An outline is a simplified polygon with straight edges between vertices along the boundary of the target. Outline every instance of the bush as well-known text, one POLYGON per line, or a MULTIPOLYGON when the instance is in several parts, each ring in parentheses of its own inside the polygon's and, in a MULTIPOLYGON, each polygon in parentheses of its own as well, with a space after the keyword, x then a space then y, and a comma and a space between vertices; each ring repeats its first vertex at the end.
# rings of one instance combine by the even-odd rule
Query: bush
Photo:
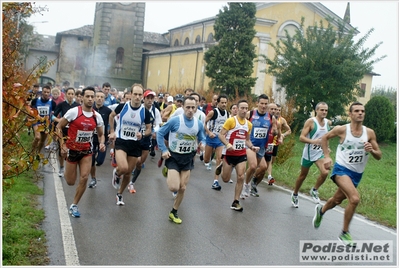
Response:
POLYGON ((365 114, 364 125, 374 130, 376 134, 378 142, 383 142, 391 139, 394 134, 395 122, 395 115, 394 108, 392 104, 388 98, 384 96, 377 96, 372 98, 365 106, 365 114))

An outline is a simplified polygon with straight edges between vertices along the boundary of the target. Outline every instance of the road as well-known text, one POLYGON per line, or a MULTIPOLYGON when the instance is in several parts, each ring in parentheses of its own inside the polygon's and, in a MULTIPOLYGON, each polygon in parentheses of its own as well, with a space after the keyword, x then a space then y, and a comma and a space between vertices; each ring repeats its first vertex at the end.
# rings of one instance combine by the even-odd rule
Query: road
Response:
MULTIPOLYGON (((112 168, 108 157, 103 166, 97 168, 97 188, 87 189, 79 204, 80 218, 73 218, 67 213, 75 192, 75 186, 68 186, 63 178, 60 178, 53 158, 48 165, 42 167, 44 195, 41 201, 46 214, 43 226, 46 234, 51 265, 130 265, 165 265, 174 266, 181 265, 244 266, 305 265, 337 265, 330 262, 300 262, 300 240, 328 240, 341 245, 337 238, 342 227, 343 211, 340 207, 325 214, 320 228, 316 231, 312 226, 315 205, 307 195, 300 195, 299 208, 292 208, 290 200, 290 191, 276 185, 270 186, 262 182, 259 187, 260 197, 252 197, 239 201, 244 208, 243 212, 237 212, 230 209, 235 183, 222 183, 222 191, 212 190, 213 174, 197 159, 182 203, 178 213, 183 222, 179 226, 169 221, 168 216, 173 204, 172 193, 168 190, 165 179, 156 165, 160 151, 154 160, 149 157, 136 183, 137 193, 131 194, 126 190, 124 195, 125 206, 116 206, 115 201, 116 190, 111 186, 112 168)), ((353 239, 378 241, 389 240, 393 245, 393 262, 363 262, 349 261, 338 265, 358 265, 369 266, 382 265, 397 266, 397 231, 369 221, 360 216, 356 215, 350 226, 353 239)), ((232 178, 236 179, 234 172, 232 178)))

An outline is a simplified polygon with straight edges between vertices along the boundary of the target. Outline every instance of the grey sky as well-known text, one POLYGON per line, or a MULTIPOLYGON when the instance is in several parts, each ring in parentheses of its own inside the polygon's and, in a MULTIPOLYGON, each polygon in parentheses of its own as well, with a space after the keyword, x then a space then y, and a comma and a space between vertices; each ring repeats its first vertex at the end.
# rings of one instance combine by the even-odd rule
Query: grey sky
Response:
MULTIPOLYGON (((376 58, 386 54, 388 57, 375 65, 373 71, 381 75, 374 77, 372 87, 381 86, 398 88, 398 16, 399 6, 397 1, 354 1, 350 3, 351 19, 351 25, 357 28, 360 32, 359 37, 364 35, 369 29, 374 28, 374 31, 364 46, 370 48, 380 42, 384 42, 377 51, 376 58)), ((198 20, 217 15, 219 11, 228 2, 214 1, 146 1, 145 31, 161 33, 165 33, 170 29, 198 20)), ((29 20, 35 27, 37 32, 41 34, 55 35, 59 32, 76 28, 94 23, 94 16, 95 2, 78 1, 39 1, 34 5, 41 6, 48 5, 49 11, 42 14, 33 16, 29 20)), ((337 15, 343 17, 347 5, 347 1, 322 1, 321 3, 337 15)))

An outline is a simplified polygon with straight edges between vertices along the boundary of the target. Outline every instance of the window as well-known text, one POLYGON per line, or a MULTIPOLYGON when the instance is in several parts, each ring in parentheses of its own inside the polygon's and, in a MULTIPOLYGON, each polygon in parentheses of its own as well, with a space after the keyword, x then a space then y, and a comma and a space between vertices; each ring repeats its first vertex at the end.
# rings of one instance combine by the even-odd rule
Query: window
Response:
POLYGON ((366 88, 366 84, 365 83, 361 83, 360 85, 360 89, 358 95, 360 97, 365 97, 366 88))
POLYGON ((174 46, 179 46, 179 41, 176 39, 174 43, 174 46))
POLYGON ((207 41, 208 42, 214 42, 213 32, 212 34, 211 32, 208 36, 207 41))
POLYGON ((195 40, 195 44, 197 44, 201 42, 201 38, 198 34, 195 40))
POLYGON ((119 74, 122 73, 123 69, 124 52, 124 48, 120 47, 119 47, 116 52, 115 69, 115 74, 119 74))
POLYGON ((190 38, 186 37, 184 43, 184 45, 189 45, 189 39, 190 38))

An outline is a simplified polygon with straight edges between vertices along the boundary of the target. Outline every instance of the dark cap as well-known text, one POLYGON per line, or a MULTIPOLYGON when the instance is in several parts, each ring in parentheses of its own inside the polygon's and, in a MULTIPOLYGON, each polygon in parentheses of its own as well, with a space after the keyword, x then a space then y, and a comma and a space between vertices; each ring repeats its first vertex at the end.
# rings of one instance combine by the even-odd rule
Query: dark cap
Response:
POLYGON ((158 96, 158 98, 164 98, 164 94, 163 93, 159 93, 158 96))
POLYGON ((184 97, 182 94, 178 94, 175 96, 175 100, 178 101, 183 101, 184 97))

